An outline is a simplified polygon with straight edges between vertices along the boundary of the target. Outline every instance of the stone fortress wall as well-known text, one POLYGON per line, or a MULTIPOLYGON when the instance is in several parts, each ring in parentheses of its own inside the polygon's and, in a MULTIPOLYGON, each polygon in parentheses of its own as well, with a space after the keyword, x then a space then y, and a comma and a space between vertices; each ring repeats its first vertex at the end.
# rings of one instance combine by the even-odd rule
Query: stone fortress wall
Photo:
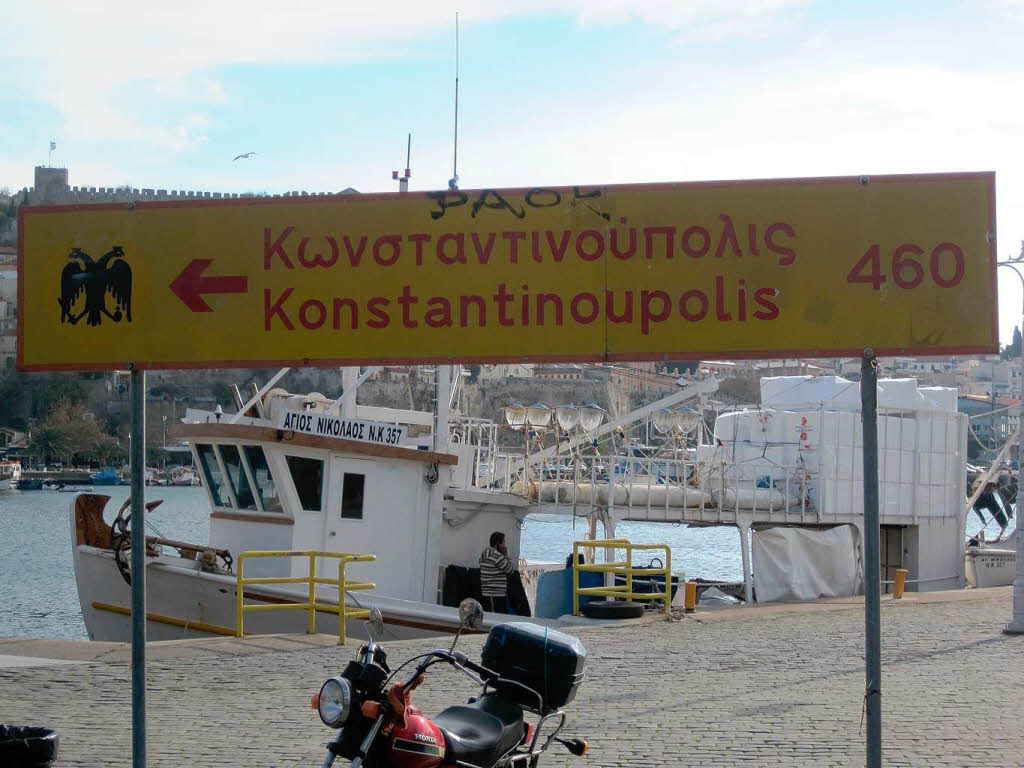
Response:
POLYGON ((14 197, 18 204, 26 202, 31 205, 50 204, 105 203, 146 201, 216 199, 233 199, 259 197, 302 197, 309 196, 328 197, 337 194, 357 193, 355 189, 348 187, 337 193, 294 191, 271 195, 264 193, 239 193, 141 188, 127 186, 107 187, 69 186, 68 169, 37 166, 35 170, 35 185, 24 188, 14 197))
MULTIPOLYGON (((138 188, 126 185, 111 187, 70 186, 68 169, 36 166, 33 186, 24 188, 13 195, 15 205, 50 205, 148 202, 175 200, 241 199, 252 198, 331 197, 340 194, 352 194, 359 192, 349 186, 337 193, 297 191, 290 191, 279 194, 214 192, 208 191, 138 188)), ((13 245, 17 242, 16 220, 0 224, 0 246, 13 245)))

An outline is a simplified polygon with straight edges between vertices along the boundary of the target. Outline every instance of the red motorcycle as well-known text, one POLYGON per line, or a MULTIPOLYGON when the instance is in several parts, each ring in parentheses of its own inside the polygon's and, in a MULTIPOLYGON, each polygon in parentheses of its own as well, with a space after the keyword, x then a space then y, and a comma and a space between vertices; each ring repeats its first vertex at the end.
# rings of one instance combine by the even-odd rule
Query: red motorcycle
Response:
MULTIPOLYGON (((392 673, 384 650, 375 640, 384 630, 379 611, 374 610, 368 629, 370 639, 340 675, 327 680, 312 701, 325 725, 339 729, 337 737, 327 745, 328 753, 322 766, 330 768, 338 757, 350 761, 351 768, 437 768, 447 766, 466 768, 536 767, 545 751, 556 741, 577 757, 586 754, 587 744, 581 739, 559 738, 568 717, 562 708, 573 699, 584 676, 585 650, 577 638, 530 623, 509 623, 492 626, 483 649, 482 666, 456 650, 459 634, 449 650, 439 649, 411 658, 392 673), (449 664, 483 687, 480 695, 464 705, 451 706, 429 720, 412 703, 412 691, 424 682, 426 670, 438 663, 449 664), (418 662, 412 675, 403 683, 393 679, 411 663, 418 662), (526 722, 526 711, 538 717, 535 723, 526 722)), ((460 606, 460 628, 478 629, 483 624, 483 609, 475 600, 465 600, 460 606)))

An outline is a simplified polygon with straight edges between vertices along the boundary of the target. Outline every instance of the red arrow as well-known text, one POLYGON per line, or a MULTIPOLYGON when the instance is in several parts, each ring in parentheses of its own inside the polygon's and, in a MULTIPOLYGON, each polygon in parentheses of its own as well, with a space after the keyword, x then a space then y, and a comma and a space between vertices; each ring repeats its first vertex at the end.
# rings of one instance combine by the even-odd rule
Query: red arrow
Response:
POLYGON ((208 312, 213 310, 202 298, 202 294, 221 293, 248 293, 248 280, 246 276, 203 276, 204 272, 214 259, 193 259, 170 285, 171 291, 180 298, 187 307, 194 312, 208 312))

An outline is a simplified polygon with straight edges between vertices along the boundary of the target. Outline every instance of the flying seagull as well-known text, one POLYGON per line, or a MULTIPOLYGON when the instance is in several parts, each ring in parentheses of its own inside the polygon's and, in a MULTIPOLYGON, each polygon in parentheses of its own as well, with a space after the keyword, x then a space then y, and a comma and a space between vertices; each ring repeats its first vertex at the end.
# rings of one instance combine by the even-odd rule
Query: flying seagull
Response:
POLYGON ((233 158, 233 161, 237 161, 238 159, 249 158, 252 156, 258 154, 255 152, 249 152, 240 154, 233 158))

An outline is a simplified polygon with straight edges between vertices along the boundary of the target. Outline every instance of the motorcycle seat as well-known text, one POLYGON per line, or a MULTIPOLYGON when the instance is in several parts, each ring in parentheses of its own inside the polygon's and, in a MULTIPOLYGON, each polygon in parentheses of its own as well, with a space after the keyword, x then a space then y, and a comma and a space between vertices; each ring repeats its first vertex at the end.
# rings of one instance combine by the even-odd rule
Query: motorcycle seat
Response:
POLYGON ((515 703, 501 696, 489 694, 470 704, 449 707, 432 719, 444 734, 448 759, 484 768, 492 765, 504 754, 516 746, 522 739, 525 733, 522 709, 515 703))

